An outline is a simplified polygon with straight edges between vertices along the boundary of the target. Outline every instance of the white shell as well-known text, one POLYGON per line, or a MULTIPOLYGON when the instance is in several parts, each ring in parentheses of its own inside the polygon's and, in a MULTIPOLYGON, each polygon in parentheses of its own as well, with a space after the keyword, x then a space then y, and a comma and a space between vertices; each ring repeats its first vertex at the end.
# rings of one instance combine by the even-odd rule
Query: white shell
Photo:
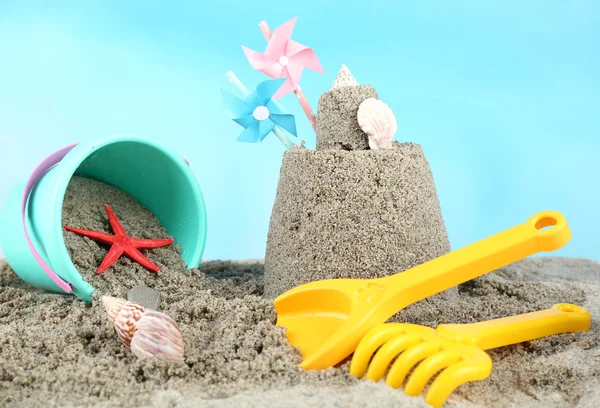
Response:
POLYGON ((331 90, 339 88, 352 86, 355 87, 360 86, 345 64, 342 65, 332 86, 331 90))
POLYGON ((397 124, 395 116, 387 104, 377 99, 369 98, 362 102, 358 110, 357 116, 358 122, 362 130, 368 135, 370 148, 374 150, 391 148, 391 142, 397 130, 397 124))
POLYGON ((181 331, 177 324, 168 316, 159 312, 147 309, 134 302, 108 296, 103 296, 101 299, 110 320, 114 324, 115 330, 123 343, 130 348, 134 355, 141 359, 154 356, 161 356, 169 360, 180 361, 184 359, 184 344, 181 331))

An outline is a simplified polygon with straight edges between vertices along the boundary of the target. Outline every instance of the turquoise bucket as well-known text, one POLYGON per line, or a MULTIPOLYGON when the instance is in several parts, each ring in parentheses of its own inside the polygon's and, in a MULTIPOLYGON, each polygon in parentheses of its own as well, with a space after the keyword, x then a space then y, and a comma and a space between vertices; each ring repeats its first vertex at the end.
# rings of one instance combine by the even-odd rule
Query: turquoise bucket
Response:
POLYGON ((206 239, 206 212, 203 196, 197 181, 185 159, 155 142, 136 136, 113 136, 66 147, 51 155, 39 164, 27 181, 20 184, 10 193, 0 212, 0 242, 9 265, 22 280, 35 287, 56 293, 71 293, 89 303, 95 289, 90 283, 86 282, 71 261, 63 237, 62 213, 63 199, 68 185, 74 174, 100 181, 115 187, 129 194, 152 212, 182 249, 182 259, 190 269, 197 267, 201 261, 206 239))

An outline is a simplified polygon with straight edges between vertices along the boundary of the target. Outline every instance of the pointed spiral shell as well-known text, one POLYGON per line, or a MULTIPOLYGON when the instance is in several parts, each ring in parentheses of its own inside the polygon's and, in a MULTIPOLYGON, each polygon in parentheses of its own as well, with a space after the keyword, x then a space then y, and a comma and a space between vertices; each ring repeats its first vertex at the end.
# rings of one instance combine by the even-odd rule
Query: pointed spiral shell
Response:
POLYGON ((159 312, 148 310, 139 322, 131 342, 131 350, 138 358, 143 359, 157 355, 161 355, 167 359, 175 361, 183 360, 184 350, 184 345, 180 329, 174 321, 168 316, 159 312))
POLYGON ((103 296, 101 299, 110 320, 114 324, 115 330, 120 339, 138 358, 142 359, 154 356, 162 356, 169 360, 178 361, 183 360, 184 352, 184 344, 181 331, 175 321, 165 314, 155 311, 146 309, 142 306, 134 302, 108 296, 103 296))
POLYGON ((138 323, 146 311, 146 309, 140 305, 136 303, 117 298, 104 296, 102 300, 109 318, 114 325, 116 331, 119 337, 126 346, 129 347, 138 323))
POLYGON ((357 116, 358 122, 362 130, 368 135, 370 148, 374 150, 381 149, 387 149, 391 148, 391 142, 397 130, 397 124, 395 116, 387 104, 377 99, 369 98, 362 102, 358 110, 357 116))

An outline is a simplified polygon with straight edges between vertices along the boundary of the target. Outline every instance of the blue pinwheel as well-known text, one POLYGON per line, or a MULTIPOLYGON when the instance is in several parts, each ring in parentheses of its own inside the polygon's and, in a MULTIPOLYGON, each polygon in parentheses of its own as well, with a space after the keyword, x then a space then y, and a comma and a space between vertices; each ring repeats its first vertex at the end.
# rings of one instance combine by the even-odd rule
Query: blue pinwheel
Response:
POLYGON ((273 99, 273 95, 276 93, 286 80, 286 77, 281 79, 269 80, 260 83, 253 92, 250 93, 242 99, 222 89, 223 102, 229 110, 233 120, 246 129, 237 138, 238 142, 259 143, 272 131, 279 131, 277 127, 281 127, 296 137, 296 127, 294 115, 286 113, 273 99))

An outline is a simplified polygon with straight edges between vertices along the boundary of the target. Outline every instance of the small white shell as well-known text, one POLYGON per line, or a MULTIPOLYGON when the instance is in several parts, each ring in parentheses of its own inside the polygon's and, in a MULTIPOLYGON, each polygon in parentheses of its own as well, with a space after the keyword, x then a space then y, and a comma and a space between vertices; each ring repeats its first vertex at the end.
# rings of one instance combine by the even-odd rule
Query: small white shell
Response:
POLYGON ((332 86, 330 90, 346 87, 356 87, 360 86, 360 85, 349 70, 345 64, 342 65, 332 86))
POLYGON ((391 142, 397 130, 397 124, 395 116, 387 104, 377 99, 369 98, 362 102, 359 107, 357 115, 358 122, 362 130, 368 135, 370 148, 374 150, 381 149, 387 149, 391 148, 391 142))
POLYGON ((115 330, 122 342, 140 359, 155 356, 162 356, 169 360, 180 361, 184 359, 184 344, 181 331, 177 324, 168 316, 162 313, 147 309, 134 302, 107 296, 103 296, 101 299, 110 320, 114 324, 115 330))

